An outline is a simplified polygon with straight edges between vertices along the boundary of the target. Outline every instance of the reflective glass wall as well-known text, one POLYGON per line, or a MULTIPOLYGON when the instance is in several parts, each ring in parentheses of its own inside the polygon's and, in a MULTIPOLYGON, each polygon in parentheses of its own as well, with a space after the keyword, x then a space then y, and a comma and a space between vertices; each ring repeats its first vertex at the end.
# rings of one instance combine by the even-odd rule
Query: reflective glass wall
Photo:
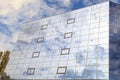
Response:
POLYGON ((11 78, 16 79, 109 79, 109 2, 105 2, 99 4, 87 7, 77 10, 63 14, 39 20, 33 21, 23 24, 24 28, 21 32, 15 48, 14 47, 13 53, 9 56, 11 56, 10 60, 6 69, 6 72, 11 78))
POLYGON ((109 37, 110 41, 110 45, 109 43, 110 47, 110 56, 109 54, 110 58, 110 62, 109 60, 110 64, 110 71, 109 69, 110 73, 110 80, 119 80, 120 78, 120 5, 112 2, 110 2, 110 39, 109 37))

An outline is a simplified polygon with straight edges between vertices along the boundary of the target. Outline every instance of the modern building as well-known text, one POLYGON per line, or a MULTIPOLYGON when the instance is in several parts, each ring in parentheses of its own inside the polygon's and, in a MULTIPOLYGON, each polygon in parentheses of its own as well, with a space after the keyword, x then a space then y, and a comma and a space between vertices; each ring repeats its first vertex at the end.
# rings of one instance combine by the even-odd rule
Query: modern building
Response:
POLYGON ((74 79, 87 80, 87 79, 91 80, 95 79, 96 80, 120 80, 120 36, 120 26, 119 28, 120 22, 120 5, 109 1, 108 1, 101 3, 83 8, 63 14, 50 17, 43 19, 27 22, 22 25, 24 28, 19 35, 19 39, 10 57, 6 70, 6 72, 11 78, 16 79, 34 79, 32 80, 41 79, 46 79, 44 80, 51 79, 74 79))

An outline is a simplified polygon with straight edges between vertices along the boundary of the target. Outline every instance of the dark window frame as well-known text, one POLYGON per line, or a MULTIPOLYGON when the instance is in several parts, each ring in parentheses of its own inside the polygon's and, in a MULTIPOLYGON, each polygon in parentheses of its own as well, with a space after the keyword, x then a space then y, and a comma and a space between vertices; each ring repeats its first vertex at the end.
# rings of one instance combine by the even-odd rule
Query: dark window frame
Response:
POLYGON ((61 67, 57 67, 57 74, 66 74, 67 68, 67 66, 61 66, 61 67), (65 72, 59 72, 59 69, 61 68, 65 68, 65 72))
POLYGON ((70 24, 75 23, 75 18, 70 18, 72 19, 67 19, 67 24, 70 24), (69 21, 74 20, 71 22, 69 21))
POLYGON ((35 71, 35 68, 28 68, 27 71, 27 75, 34 75, 35 71), (28 73, 31 71, 28 70, 33 70, 33 72, 32 73, 28 73))
POLYGON ((48 26, 48 24, 44 24, 46 25, 41 25, 41 30, 47 29, 48 26), (44 28, 44 26, 47 26, 47 27, 44 28))
POLYGON ((65 49, 61 49, 61 55, 68 55, 70 52, 70 48, 63 48, 65 49), (63 54, 62 52, 65 50, 68 50, 68 53, 63 54))
POLYGON ((39 52, 33 52, 32 57, 33 58, 38 58, 40 54, 40 50, 39 52), (38 53, 38 56, 34 56, 35 53, 38 53))
POLYGON ((68 38, 72 38, 73 34, 73 32, 68 32, 64 34, 64 39, 68 38), (69 35, 70 33, 71 36, 70 37, 66 37, 67 33, 69 35))
POLYGON ((37 38, 37 43, 40 43, 44 41, 44 37, 39 37, 41 38, 37 38), (39 39, 42 39, 40 42, 39 39))

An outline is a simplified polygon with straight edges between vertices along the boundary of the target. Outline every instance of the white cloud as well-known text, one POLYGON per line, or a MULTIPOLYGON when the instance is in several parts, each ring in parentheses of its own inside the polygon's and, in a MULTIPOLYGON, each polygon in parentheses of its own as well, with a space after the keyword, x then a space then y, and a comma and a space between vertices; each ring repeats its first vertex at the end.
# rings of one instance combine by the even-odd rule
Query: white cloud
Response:
POLYGON ((62 0, 64 5, 67 7, 69 7, 71 5, 71 1, 69 0, 62 0))
MULTIPOLYGON (((1 33, 0 34, 0 35, 2 39, 1 41, 0 39, 0 50, 10 49, 9 48, 11 45, 12 47, 11 42, 16 42, 18 37, 18 32, 16 31, 20 31, 17 29, 20 27, 19 20, 29 20, 33 19, 33 17, 37 18, 41 18, 46 15, 47 16, 49 16, 62 13, 66 11, 68 10, 66 9, 70 9, 71 1, 69 0, 57 0, 60 6, 55 5, 57 4, 52 4, 52 6, 50 6, 43 0, 0 0, 0 17, 4 17, 2 18, 0 18, 0 22, 2 22, 2 23, 7 25, 9 29, 13 34, 12 33, 12 37, 10 37, 1 33), (60 8, 62 7, 67 7, 65 8, 60 8)), ((50 0, 52 1, 54 0, 50 0)))
POLYGON ((11 45, 10 40, 11 38, 7 36, 0 33, 0 51, 7 50, 11 50, 13 47, 13 45, 11 45))
MULTIPOLYGON (((66 9, 62 8, 61 9, 61 5, 63 7, 69 8, 71 4, 71 1, 69 0, 57 0, 57 2, 58 2, 60 6, 56 5, 57 4, 52 4, 53 6, 46 5, 48 4, 43 0, 0 0, 0 16, 4 16, 8 18, 6 19, 0 20, 1 21, 6 24, 13 24, 19 21, 17 20, 20 19, 29 19, 27 20, 34 18, 32 17, 40 16, 38 17, 42 18, 44 14, 48 14, 46 15, 48 16, 61 13, 66 11, 66 9)), ((50 0, 53 2, 56 2, 52 0, 50 0)))
MULTIPOLYGON (((4 40, 0 40, 0 44, 3 44, 3 43, 7 45, 11 40, 11 42, 16 42, 17 36, 18 38, 18 32, 16 31, 20 31, 18 29, 20 26, 19 21, 22 20, 26 21, 29 20, 37 18, 43 18, 43 16, 49 16, 62 13, 66 12, 66 11, 71 9, 71 6, 73 2, 77 2, 81 0, 49 0, 47 1, 51 2, 55 4, 49 4, 49 5, 44 1, 46 0, 0 0, 0 22, 2 22, 2 23, 7 25, 9 29, 13 34, 11 38, 10 37, 5 35, 7 37, 1 37, 5 39, 4 40), (8 43, 6 42, 6 43, 3 41, 7 41, 8 39, 9 41, 8 43), (58 5, 56 5, 55 1, 56 3, 57 1, 58 5)), ((93 4, 93 1, 98 1, 96 2, 105 1, 103 0, 83 0, 84 5, 88 5, 93 4)), ((117 1, 119 0, 115 0, 117 1)), ((5 45, 1 45, 3 46, 5 45)))
POLYGON ((11 42, 12 41, 13 42, 17 42, 19 34, 19 31, 15 32, 12 36, 11 42))

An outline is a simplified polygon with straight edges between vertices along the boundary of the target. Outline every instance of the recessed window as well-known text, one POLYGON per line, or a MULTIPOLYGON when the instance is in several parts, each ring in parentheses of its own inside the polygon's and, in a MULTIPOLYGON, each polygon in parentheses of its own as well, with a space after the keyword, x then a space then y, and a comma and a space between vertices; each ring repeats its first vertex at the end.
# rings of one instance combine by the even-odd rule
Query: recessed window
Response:
POLYGON ((64 34, 64 38, 71 38, 72 36, 72 32, 69 32, 64 34))
POLYGON ((37 38, 37 43, 43 42, 44 41, 44 37, 39 37, 41 38, 37 38))
POLYGON ((49 24, 46 24, 41 26, 41 30, 47 29, 48 25, 49 24))
POLYGON ((36 68, 28 68, 27 73, 27 75, 34 75, 35 69, 36 68))
POLYGON ((70 51, 70 48, 65 48, 61 50, 61 55, 68 55, 70 51))
POLYGON ((32 57, 32 58, 36 58, 39 57, 40 53, 41 52, 33 52, 32 57))
POLYGON ((67 20, 67 24, 70 24, 75 22, 75 18, 72 18, 67 20))
POLYGON ((67 67, 66 66, 64 67, 58 67, 57 70, 57 74, 66 74, 67 67))

